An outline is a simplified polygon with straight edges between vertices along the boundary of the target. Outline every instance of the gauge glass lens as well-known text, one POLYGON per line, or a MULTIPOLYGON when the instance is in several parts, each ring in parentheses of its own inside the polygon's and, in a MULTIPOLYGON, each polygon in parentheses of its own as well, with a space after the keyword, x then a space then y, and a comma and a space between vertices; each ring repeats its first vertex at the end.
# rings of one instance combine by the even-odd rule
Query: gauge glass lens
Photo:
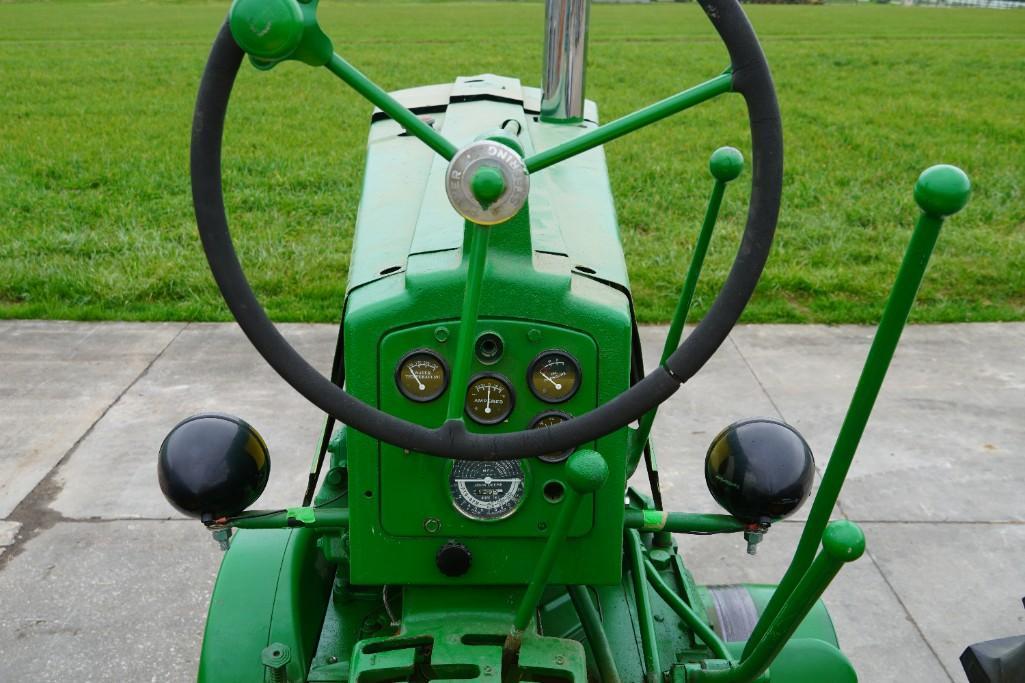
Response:
POLYGON ((580 377, 580 369, 575 359, 567 353, 560 351, 545 351, 532 363, 528 377, 528 382, 534 395, 541 400, 550 403, 557 403, 565 401, 572 397, 579 387, 580 377))
POLYGON ((427 402, 436 399, 445 391, 448 381, 448 375, 447 368, 443 360, 435 353, 425 350, 419 350, 407 354, 400 362, 396 371, 396 382, 401 393, 412 401, 421 402, 427 402))
POLYGON ((475 421, 481 424, 494 424, 504 421, 512 411, 513 405, 513 394, 508 382, 502 377, 492 374, 485 374, 473 378, 468 387, 466 397, 466 412, 475 421))
MULTIPOLYGON (((535 418, 531 425, 531 429, 538 429, 552 426, 570 419, 570 415, 560 412, 552 411, 543 413, 535 418)), ((562 452, 546 454, 538 456, 538 459, 545 462, 556 463, 566 460, 573 452, 575 448, 570 448, 562 452)))
POLYGON ((467 517, 477 520, 496 520, 510 516, 517 508, 523 499, 525 490, 525 472, 519 461, 501 461, 481 462, 456 460, 453 464, 449 480, 450 494, 457 510, 467 517))

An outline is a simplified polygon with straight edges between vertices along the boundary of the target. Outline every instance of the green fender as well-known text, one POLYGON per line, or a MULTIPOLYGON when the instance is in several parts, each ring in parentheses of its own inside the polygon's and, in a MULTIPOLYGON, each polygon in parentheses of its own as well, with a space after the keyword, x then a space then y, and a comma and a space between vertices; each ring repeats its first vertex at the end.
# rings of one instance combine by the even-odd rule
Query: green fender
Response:
POLYGON ((278 530, 240 530, 236 534, 222 561, 208 612, 198 676, 199 683, 252 683, 264 680, 263 650, 271 643, 286 645, 290 652, 286 678, 291 682, 304 681, 317 644, 335 572, 316 547, 316 535, 308 529, 278 530))
MULTIPOLYGON (((823 602, 818 600, 769 668, 769 683, 857 683, 857 673, 840 649, 832 620, 823 602)), ((700 587, 699 591, 714 629, 728 640, 727 647, 735 657, 740 658, 754 622, 764 610, 776 588, 771 585, 742 584, 734 586, 700 587), (715 608, 711 592, 724 589, 744 590, 751 602, 734 602, 728 610, 732 615, 722 615, 722 606, 715 608), (732 616, 733 629, 724 629, 723 618, 732 616), (729 630, 741 631, 730 638, 729 630)))

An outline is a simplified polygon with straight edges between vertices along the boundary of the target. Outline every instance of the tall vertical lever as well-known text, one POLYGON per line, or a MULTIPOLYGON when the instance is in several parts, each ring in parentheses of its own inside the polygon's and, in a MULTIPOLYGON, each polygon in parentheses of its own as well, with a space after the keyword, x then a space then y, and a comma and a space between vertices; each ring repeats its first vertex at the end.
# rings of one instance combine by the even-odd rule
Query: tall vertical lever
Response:
POLYGON ((561 503, 562 507, 549 535, 516 613, 512 629, 506 639, 503 649, 503 682, 515 680, 518 655, 524 633, 534 614, 547 584, 559 552, 563 547, 584 495, 598 491, 608 478, 609 471, 606 461, 598 452, 584 449, 576 451, 565 464, 566 489, 561 503))
MULTIPOLYGON (((727 183, 737 178, 743 170, 744 162, 742 153, 735 148, 726 146, 714 151, 709 162, 709 169, 715 181, 707 206, 703 223, 696 242, 691 260, 664 345, 661 360, 663 364, 678 346, 692 303, 696 288, 722 203, 727 183)), ((630 471, 638 463, 647 444, 656 414, 656 409, 652 409, 641 418, 635 444, 635 452, 631 454, 630 471)))
POLYGON ((948 165, 936 165, 924 171, 915 185, 914 196, 922 212, 907 248, 874 338, 863 369, 792 561, 750 637, 745 648, 744 657, 751 655, 806 573, 820 544, 830 516, 850 467, 920 286, 944 219, 962 209, 969 199, 971 187, 967 175, 959 168, 948 165))

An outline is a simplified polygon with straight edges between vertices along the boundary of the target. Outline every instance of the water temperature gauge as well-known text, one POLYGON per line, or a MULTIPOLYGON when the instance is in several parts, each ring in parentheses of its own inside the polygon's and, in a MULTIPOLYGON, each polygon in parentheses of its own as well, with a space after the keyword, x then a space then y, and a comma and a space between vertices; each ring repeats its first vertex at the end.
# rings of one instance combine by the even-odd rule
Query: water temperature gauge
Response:
POLYGON ((418 402, 429 402, 439 397, 446 389, 448 382, 448 369, 442 358, 432 351, 424 349, 420 349, 412 352, 403 357, 399 363, 395 375, 396 383, 401 393, 408 399, 418 402))
POLYGON ((469 384, 466 396, 466 412, 476 422, 487 425, 500 423, 506 419, 512 411, 514 399, 512 390, 507 380, 499 375, 489 373, 475 376, 469 384))
POLYGON ((580 369, 576 360, 570 354, 557 350, 550 350, 542 353, 531 364, 528 374, 528 382, 531 390, 538 399, 548 403, 558 403, 569 400, 576 392, 579 387, 580 379, 580 369))

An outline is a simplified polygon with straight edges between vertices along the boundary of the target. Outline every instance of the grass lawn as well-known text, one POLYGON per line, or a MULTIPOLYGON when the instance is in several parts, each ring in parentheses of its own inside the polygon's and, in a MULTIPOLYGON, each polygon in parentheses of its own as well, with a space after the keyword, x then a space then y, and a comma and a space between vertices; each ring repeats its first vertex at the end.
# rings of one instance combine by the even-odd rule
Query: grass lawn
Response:
MULTIPOLYGON (((866 322, 876 320, 916 214, 910 190, 920 170, 938 161, 960 165, 973 177, 973 202, 945 229, 914 317, 917 321, 1025 320, 1025 11, 846 6, 748 6, 775 74, 786 134, 786 175, 779 238, 746 321, 866 322)), ((0 317, 224 320, 229 317, 207 271, 193 221, 187 171, 190 117, 200 70, 228 2, 134 2, 0 2, 0 317)), ((358 194, 370 106, 324 71, 290 63, 267 74, 245 67, 233 102, 226 145, 226 192, 244 264, 272 316, 280 320, 331 321, 339 314, 358 194)), ((669 318, 710 186, 706 165, 709 152, 724 143, 749 148, 741 98, 728 95, 606 147, 640 316, 649 323, 669 318)), ((338 51, 388 89, 452 80, 456 75, 493 72, 539 81, 542 3, 356 3, 322 0, 321 18, 338 51)), ((593 7, 588 90, 607 120, 717 74, 727 63, 724 49, 694 3, 649 5, 597 5, 593 7)), ((740 183, 728 196, 697 299, 697 315, 706 308, 730 264, 747 199, 740 183)))

